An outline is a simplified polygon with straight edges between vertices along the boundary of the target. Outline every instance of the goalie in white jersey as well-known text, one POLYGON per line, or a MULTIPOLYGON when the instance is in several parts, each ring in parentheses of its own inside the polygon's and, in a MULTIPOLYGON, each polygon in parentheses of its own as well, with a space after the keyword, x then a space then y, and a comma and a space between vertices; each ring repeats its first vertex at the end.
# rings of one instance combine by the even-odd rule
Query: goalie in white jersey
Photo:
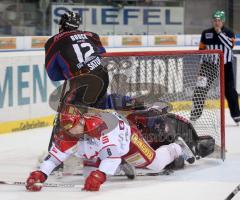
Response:
POLYGON ((130 126, 126 118, 122 117, 117 113, 102 112, 97 114, 86 113, 81 115, 77 108, 72 106, 66 106, 63 113, 60 116, 60 122, 62 129, 55 137, 52 147, 50 150, 48 155, 40 166, 39 170, 33 171, 27 179, 26 188, 30 191, 37 191, 41 190, 41 186, 35 183, 43 183, 54 169, 72 155, 74 154, 83 159, 94 161, 96 170, 89 172, 84 185, 84 190, 89 191, 98 191, 101 185, 106 181, 107 175, 114 175, 122 160, 125 160, 134 166, 140 168, 147 168, 158 172, 173 161, 180 156, 183 156, 186 160, 194 156, 183 140, 180 140, 175 143, 162 146, 155 150, 145 141, 140 132, 134 124, 130 126))

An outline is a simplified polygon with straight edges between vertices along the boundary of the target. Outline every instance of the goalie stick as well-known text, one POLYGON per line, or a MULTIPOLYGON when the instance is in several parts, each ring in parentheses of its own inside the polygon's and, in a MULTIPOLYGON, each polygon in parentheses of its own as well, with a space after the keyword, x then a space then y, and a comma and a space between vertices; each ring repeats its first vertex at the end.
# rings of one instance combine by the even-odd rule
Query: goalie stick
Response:
POLYGON ((240 190, 240 183, 227 197, 225 200, 231 200, 240 190))

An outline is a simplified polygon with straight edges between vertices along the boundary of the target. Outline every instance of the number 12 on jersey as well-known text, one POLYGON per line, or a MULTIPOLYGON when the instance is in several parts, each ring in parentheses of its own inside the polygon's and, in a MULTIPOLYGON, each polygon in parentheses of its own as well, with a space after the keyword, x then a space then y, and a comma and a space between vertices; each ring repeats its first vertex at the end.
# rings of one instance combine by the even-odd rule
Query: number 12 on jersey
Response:
POLYGON ((91 44, 89 43, 81 43, 79 44, 74 44, 72 45, 76 54, 77 58, 80 64, 81 63, 82 63, 95 52, 91 44))

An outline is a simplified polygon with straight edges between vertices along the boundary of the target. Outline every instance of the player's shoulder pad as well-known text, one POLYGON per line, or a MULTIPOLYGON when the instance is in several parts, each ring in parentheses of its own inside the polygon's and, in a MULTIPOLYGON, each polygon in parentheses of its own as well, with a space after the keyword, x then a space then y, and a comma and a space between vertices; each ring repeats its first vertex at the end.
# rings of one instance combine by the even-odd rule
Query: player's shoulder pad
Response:
POLYGON ((96 40, 100 40, 100 38, 98 34, 93 32, 88 31, 84 31, 84 34, 89 37, 91 37, 91 38, 96 40))
POLYGON ((45 44, 44 46, 45 50, 49 48, 50 47, 54 40, 54 36, 53 36, 49 38, 48 39, 45 44))
POLYGON ((72 31, 70 32, 61 32, 57 34, 56 34, 50 38, 49 38, 45 44, 45 49, 47 49, 54 44, 55 45, 62 39, 67 37, 65 36, 69 36, 76 33, 72 31))

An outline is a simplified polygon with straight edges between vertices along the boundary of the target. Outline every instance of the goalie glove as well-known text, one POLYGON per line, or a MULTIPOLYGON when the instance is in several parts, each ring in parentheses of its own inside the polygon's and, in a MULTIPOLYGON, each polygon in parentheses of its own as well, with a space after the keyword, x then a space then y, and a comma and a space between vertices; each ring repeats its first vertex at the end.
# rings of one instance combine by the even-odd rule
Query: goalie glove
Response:
POLYGON ((47 175, 40 171, 33 171, 35 172, 31 172, 26 182, 26 189, 30 191, 40 191, 42 187, 41 185, 34 185, 37 183, 44 183, 46 181, 47 177, 47 175))
POLYGON ((106 177, 105 173, 102 172, 98 170, 91 172, 89 176, 87 178, 85 182, 83 190, 90 191, 99 191, 101 184, 102 184, 106 181, 106 177))

